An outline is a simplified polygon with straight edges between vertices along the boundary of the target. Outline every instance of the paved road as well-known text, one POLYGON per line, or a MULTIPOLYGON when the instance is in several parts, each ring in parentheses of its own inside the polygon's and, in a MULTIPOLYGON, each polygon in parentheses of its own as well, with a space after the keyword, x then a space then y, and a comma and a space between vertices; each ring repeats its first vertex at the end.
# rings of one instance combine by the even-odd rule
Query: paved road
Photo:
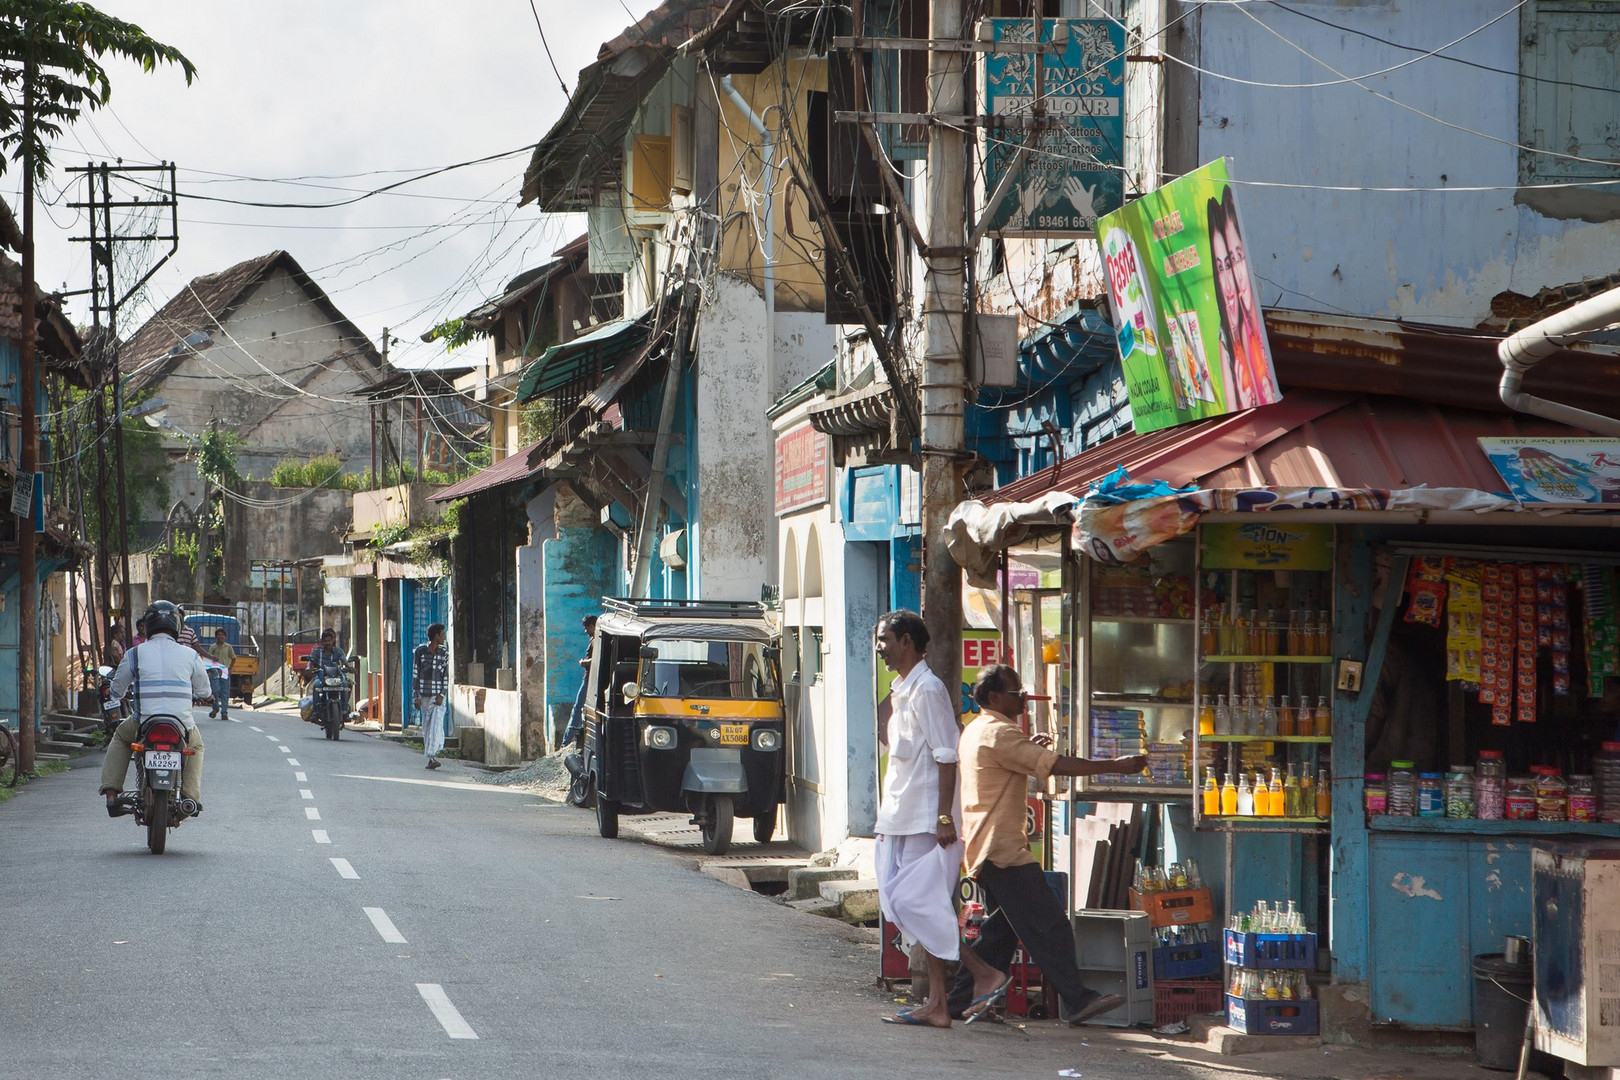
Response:
POLYGON ((1141 1048, 1087 1045, 1094 1037, 1049 1025, 912 1030, 877 1023, 887 1001, 872 988, 872 947, 846 928, 701 876, 689 857, 632 840, 601 841, 591 815, 499 787, 474 783, 456 764, 429 774, 418 753, 350 732, 337 744, 290 716, 240 710, 230 723, 206 719, 205 815, 172 833, 167 855, 150 856, 132 819, 106 819, 90 767, 33 783, 0 808, 0 1075, 70 1080, 135 1076, 380 1080, 501 1077, 704 1078, 929 1076, 1055 1076, 1066 1067, 1090 1077, 1214 1077, 1141 1048))

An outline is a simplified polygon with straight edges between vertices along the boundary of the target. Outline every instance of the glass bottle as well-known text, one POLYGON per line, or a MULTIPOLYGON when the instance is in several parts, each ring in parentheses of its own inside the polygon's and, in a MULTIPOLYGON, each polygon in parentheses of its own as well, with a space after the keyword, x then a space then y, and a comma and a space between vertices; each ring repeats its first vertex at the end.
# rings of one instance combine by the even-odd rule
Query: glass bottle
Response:
POLYGON ((1256 608, 1251 608, 1249 614, 1249 642, 1247 652, 1251 655, 1260 655, 1264 653, 1264 626, 1260 617, 1260 611, 1256 608))
POLYGON ((1302 643, 1301 638, 1302 634, 1300 612, 1298 608, 1290 610, 1286 636, 1287 654, 1293 656, 1303 655, 1301 647, 1302 643))
POLYGON ((1332 719, 1331 710, 1325 695, 1320 695, 1313 714, 1314 735, 1323 738, 1331 737, 1332 725, 1332 719))
POLYGON ((1245 699, 1244 735, 1257 735, 1261 733, 1261 716, 1260 709, 1255 695, 1250 694, 1245 699))
POLYGON ((1240 813, 1240 804, 1241 798, 1240 789, 1234 782, 1232 776, 1229 772, 1225 778, 1225 782, 1221 792, 1220 811, 1221 815, 1230 817, 1240 813))
POLYGON ((1315 816, 1315 797, 1314 782, 1310 769, 1302 763, 1300 770, 1298 783, 1299 791, 1299 810, 1295 817, 1306 818, 1315 816))
POLYGON ((1281 817, 1285 815, 1284 788, 1278 767, 1273 766, 1271 770, 1269 786, 1270 795, 1268 801, 1270 816, 1281 817))
POLYGON ((1367 818, 1382 816, 1388 813, 1388 790, 1386 774, 1367 773, 1364 777, 1364 805, 1367 818))
MULTIPOLYGON (((1242 817, 1251 817, 1256 815, 1256 807, 1254 790, 1251 786, 1247 774, 1240 774, 1240 782, 1235 791, 1233 806, 1235 815, 1242 817)), ((1228 781, 1228 789, 1231 785, 1230 775, 1228 781)), ((1223 794, 1223 810, 1225 802, 1223 794)))
POLYGON ((1329 612, 1321 609, 1318 613, 1316 640, 1314 655, 1323 656, 1331 655, 1332 647, 1332 626, 1329 612))
POLYGON ((1218 629, 1218 615, 1214 609, 1205 609, 1200 626, 1201 632, 1201 652, 1206 657, 1217 654, 1219 646, 1218 629))
POLYGON ((1263 699, 1263 704, 1260 714, 1260 733, 1265 735, 1274 736, 1279 734, 1279 717, 1273 699, 1268 696, 1263 699))
POLYGON ((1265 656, 1277 656, 1281 647, 1282 628, 1279 623, 1279 614, 1274 606, 1267 609, 1262 640, 1263 647, 1262 651, 1265 656))
POLYGON ((1318 772, 1315 791, 1316 816, 1323 820, 1329 820, 1331 816, 1331 807, 1332 795, 1326 768, 1320 768, 1318 772))
POLYGON ((1200 735, 1211 735, 1216 734, 1215 706, 1205 697, 1200 700, 1198 715, 1198 731, 1200 735))
POLYGON ((1277 718, 1276 735, 1281 736, 1292 736, 1296 734, 1294 713, 1290 705, 1289 695, 1281 695, 1280 704, 1277 710, 1277 718))
POLYGON ((1235 629, 1230 612, 1224 607, 1220 608, 1217 634, 1220 655, 1231 655, 1235 654, 1234 643, 1234 637, 1235 629))
MULTIPOLYGON (((1184 862, 1190 888, 1204 888, 1204 883, 1199 866, 1196 859, 1189 857, 1184 862)), ((1203 929, 1200 925, 1198 933, 1203 934, 1203 929)), ((1205 940, 1201 935, 1200 940, 1205 940)))
POLYGON ((1480 752, 1474 780, 1476 815, 1483 820, 1499 820, 1503 818, 1505 803, 1506 775, 1505 759, 1502 752, 1485 750, 1480 752))
POLYGON ((1250 654, 1250 638, 1252 627, 1249 618, 1241 608, 1235 615, 1233 635, 1234 654, 1250 654))
POLYGON ((1220 694, 1214 712, 1214 730, 1217 735, 1233 735, 1231 714, 1226 695, 1220 694))
POLYGON ((1211 817, 1220 815, 1220 792, 1216 784, 1214 771, 1212 769, 1207 771, 1202 793, 1202 815, 1211 817))
POLYGON ((1298 818, 1304 816, 1301 810, 1301 800, 1302 792, 1295 766, 1290 762, 1283 786, 1283 816, 1290 818, 1298 818))

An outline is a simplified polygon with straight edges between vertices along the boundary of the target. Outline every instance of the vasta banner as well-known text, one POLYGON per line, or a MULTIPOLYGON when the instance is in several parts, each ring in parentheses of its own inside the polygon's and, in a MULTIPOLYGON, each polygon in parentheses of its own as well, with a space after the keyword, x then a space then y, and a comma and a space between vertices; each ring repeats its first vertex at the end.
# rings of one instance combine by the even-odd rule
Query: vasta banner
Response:
POLYGON ((1218 159, 1098 220, 1097 232, 1136 432, 1147 432, 1272 403, 1281 399, 1228 170, 1229 159, 1218 159))

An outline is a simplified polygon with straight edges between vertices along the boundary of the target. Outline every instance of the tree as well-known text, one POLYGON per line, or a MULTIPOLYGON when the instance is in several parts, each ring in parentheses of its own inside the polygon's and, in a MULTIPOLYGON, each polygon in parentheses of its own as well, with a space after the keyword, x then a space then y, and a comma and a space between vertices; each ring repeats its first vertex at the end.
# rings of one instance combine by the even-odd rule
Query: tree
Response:
POLYGON ((111 100, 112 85, 100 60, 109 55, 135 62, 148 73, 161 64, 179 66, 189 86, 197 74, 194 65, 176 49, 153 40, 140 27, 105 14, 88 4, 61 0, 6 0, 0 11, 0 152, 0 173, 10 160, 28 164, 34 181, 44 180, 50 168, 50 146, 83 111, 99 109, 111 100))

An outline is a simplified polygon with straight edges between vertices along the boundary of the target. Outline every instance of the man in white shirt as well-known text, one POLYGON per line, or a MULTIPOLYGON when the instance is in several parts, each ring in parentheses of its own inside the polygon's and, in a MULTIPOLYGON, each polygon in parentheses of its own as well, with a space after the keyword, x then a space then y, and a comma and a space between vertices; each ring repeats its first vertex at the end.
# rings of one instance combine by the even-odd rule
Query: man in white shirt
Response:
POLYGON ((929 993, 923 1006, 885 1018, 884 1022, 949 1028, 951 1021, 946 1002, 945 961, 962 960, 982 982, 998 981, 1004 994, 1008 977, 986 966, 971 950, 961 950, 952 898, 962 868, 963 846, 959 837, 960 801, 957 790, 958 728, 953 697, 923 659, 931 637, 921 616, 903 609, 884 615, 877 624, 877 652, 897 677, 891 685, 892 711, 887 730, 889 757, 875 829, 877 836, 875 855, 880 904, 885 917, 901 930, 903 941, 920 943, 927 954, 929 993))
POLYGON ((142 719, 162 714, 177 718, 184 729, 187 746, 196 752, 183 757, 181 773, 181 809, 193 815, 201 811, 200 793, 203 758, 203 740, 192 713, 193 699, 210 697, 211 689, 204 662, 197 652, 178 643, 181 614, 174 604, 157 600, 142 618, 147 639, 127 651, 110 684, 113 696, 120 699, 133 686, 135 690, 134 714, 117 726, 108 745, 99 784, 110 816, 118 817, 131 811, 117 800, 126 779, 133 744, 138 738, 142 719))

